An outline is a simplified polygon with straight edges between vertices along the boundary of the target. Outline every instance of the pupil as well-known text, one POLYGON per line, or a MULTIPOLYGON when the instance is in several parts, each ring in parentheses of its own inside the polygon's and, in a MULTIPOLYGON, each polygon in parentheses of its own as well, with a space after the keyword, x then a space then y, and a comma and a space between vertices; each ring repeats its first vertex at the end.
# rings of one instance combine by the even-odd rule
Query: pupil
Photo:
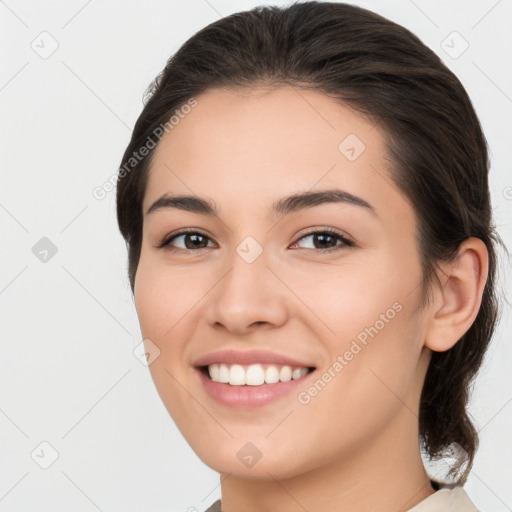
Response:
POLYGON ((185 239, 185 244, 187 248, 196 248, 200 246, 201 242, 202 235, 192 234, 193 235, 188 235, 185 239), (193 240, 191 244, 188 243, 189 240, 193 240))
MULTIPOLYGON (((320 244, 321 248, 325 247, 326 246, 324 243, 324 245, 321 243, 326 241, 326 239, 331 239, 331 243, 334 239, 335 238, 330 235, 324 234, 318 234, 320 235, 315 235, 315 238, 317 241, 320 240, 320 244)), ((328 243, 327 246, 329 246, 329 245, 328 243)), ((332 244, 330 245, 331 246, 332 246, 332 244)))

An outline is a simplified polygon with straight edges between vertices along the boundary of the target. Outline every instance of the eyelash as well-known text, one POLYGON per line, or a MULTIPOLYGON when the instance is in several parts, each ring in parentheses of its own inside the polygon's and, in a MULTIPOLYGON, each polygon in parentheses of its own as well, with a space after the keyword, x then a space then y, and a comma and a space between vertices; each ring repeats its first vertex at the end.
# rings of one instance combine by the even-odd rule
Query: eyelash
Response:
MULTIPOLYGON (((327 228, 302 234, 293 245, 304 238, 313 235, 326 235, 334 237, 341 241, 342 243, 333 247, 325 249, 307 249, 305 250, 326 253, 336 251, 344 248, 355 246, 355 243, 350 239, 331 229, 327 228)), ((209 239, 209 237, 198 231, 192 229, 188 230, 183 230, 164 239, 156 248, 163 248, 168 251, 173 252, 180 252, 188 254, 192 253, 196 253, 208 247, 204 247, 197 249, 189 249, 177 248, 170 245, 173 240, 184 235, 197 235, 209 239)))

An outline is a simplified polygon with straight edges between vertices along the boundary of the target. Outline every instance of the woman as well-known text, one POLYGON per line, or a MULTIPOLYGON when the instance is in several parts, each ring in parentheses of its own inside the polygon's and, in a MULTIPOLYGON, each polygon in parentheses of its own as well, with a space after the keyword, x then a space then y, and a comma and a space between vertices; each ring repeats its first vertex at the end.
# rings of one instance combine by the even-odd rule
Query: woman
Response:
POLYGON ((213 512, 375 510, 389 511, 476 510, 462 486, 470 470, 479 439, 466 411, 469 384, 480 366, 496 322, 495 246, 498 239, 491 220, 486 142, 470 100, 459 81, 432 51, 406 29, 365 9, 341 3, 304 2, 284 8, 264 7, 228 16, 199 31, 182 46, 155 81, 122 160, 117 189, 118 222, 129 251, 129 276, 154 383, 169 413, 196 454, 221 475, 221 498, 207 510, 213 512), (458 457, 448 476, 458 485, 443 488, 426 473, 421 457, 420 442, 433 459, 450 451, 458 457))

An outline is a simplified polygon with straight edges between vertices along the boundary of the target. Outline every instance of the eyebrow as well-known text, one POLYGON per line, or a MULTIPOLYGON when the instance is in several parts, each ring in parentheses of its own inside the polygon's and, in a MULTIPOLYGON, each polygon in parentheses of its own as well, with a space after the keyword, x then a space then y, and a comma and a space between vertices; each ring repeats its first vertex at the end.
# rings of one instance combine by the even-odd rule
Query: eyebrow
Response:
MULTIPOLYGON (((336 189, 329 189, 321 191, 297 193, 281 199, 272 205, 272 213, 284 215, 323 204, 336 203, 345 203, 355 205, 363 208, 376 215, 376 211, 374 207, 364 199, 342 190, 336 189)), ((146 212, 146 215, 159 210, 176 209, 212 216, 218 216, 219 212, 214 202, 192 195, 174 195, 164 194, 151 205, 146 212)))

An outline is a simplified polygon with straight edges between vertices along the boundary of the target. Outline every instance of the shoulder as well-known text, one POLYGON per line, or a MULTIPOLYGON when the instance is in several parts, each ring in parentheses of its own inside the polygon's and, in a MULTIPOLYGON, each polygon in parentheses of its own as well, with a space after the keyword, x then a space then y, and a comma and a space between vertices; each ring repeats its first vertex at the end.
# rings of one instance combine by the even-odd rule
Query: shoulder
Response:
POLYGON ((439 510, 443 510, 443 512, 479 512, 461 485, 453 487, 443 487, 408 511, 411 512, 438 512, 439 510))

